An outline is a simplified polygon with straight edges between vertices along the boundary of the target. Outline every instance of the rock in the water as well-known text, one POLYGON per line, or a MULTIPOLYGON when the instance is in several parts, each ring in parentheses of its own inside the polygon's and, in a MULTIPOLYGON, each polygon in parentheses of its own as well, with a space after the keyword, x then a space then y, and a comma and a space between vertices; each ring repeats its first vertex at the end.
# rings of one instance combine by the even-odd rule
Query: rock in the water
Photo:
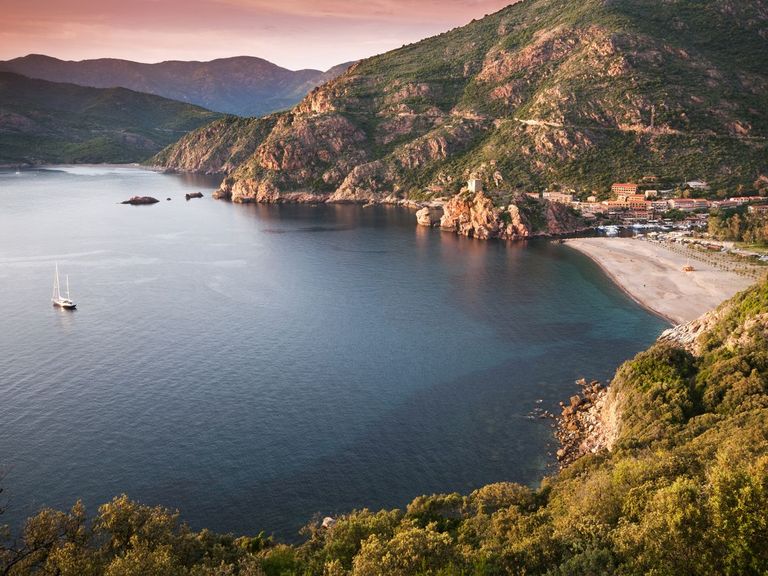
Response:
POLYGON ((420 210, 416 212, 416 217, 418 225, 422 226, 431 227, 433 223, 429 207, 425 207, 420 210))
POLYGON ((198 192, 194 193, 189 193, 185 194, 186 201, 195 198, 202 198, 203 194, 201 192, 198 192))
POLYGON ((157 203, 160 201, 155 198, 147 196, 135 196, 127 200, 122 202, 121 204, 135 205, 148 205, 157 203))
POLYGON ((322 523, 322 527, 328 529, 333 528, 337 522, 337 520, 331 517, 324 517, 322 523))

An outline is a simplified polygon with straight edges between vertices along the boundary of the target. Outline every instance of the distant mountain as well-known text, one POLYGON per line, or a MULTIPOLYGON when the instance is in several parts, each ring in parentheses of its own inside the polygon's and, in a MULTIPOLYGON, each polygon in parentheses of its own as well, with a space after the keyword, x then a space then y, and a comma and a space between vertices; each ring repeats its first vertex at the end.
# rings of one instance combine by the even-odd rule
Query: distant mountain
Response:
POLYGON ((222 115, 196 106, 122 88, 104 89, 83 87, 72 84, 48 82, 6 72, 0 72, 0 164, 72 163, 77 162, 138 162, 148 158, 189 131, 215 120, 222 115))
POLYGON ((206 62, 169 61, 153 64, 149 64, 117 59, 101 59, 78 61, 65 61, 42 55, 30 55, 0 63, 0 70, 55 82, 67 82, 85 86, 101 88, 123 87, 201 106, 214 111, 243 116, 258 116, 289 108, 297 103, 313 88, 343 73, 351 63, 339 65, 325 72, 310 69, 291 71, 256 57, 238 57, 219 59, 206 62))
MULTIPOLYGON (((357 63, 343 75, 314 90, 296 108, 279 116, 270 130, 251 144, 255 151, 223 183, 222 194, 241 201, 329 200, 333 201, 429 198, 456 194, 471 173, 483 179, 490 193, 537 190, 557 183, 584 193, 607 190, 612 182, 638 179, 652 175, 673 183, 700 178, 729 193, 757 188, 768 191, 768 2, 707 0, 523 0, 494 14, 442 34, 357 63)), ((196 146, 208 144, 201 132, 192 132, 178 145, 193 154, 196 146)), ((164 159, 181 158, 172 151, 165 151, 164 159)))

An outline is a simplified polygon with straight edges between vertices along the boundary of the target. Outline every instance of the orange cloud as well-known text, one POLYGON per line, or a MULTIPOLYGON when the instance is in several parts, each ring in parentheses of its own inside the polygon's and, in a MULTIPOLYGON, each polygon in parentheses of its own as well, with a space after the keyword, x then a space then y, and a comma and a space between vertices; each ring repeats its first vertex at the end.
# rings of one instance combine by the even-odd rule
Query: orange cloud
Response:
POLYGON ((504 7, 510 0, 370 0, 366 2, 334 0, 134 0, 129 3, 98 0, 25 0, 3 8, 3 23, 0 29, 0 60, 32 53, 42 53, 65 59, 112 57, 149 62, 172 59, 206 60, 225 56, 250 55, 262 57, 289 68, 327 68, 338 63, 370 56, 440 32, 504 7))

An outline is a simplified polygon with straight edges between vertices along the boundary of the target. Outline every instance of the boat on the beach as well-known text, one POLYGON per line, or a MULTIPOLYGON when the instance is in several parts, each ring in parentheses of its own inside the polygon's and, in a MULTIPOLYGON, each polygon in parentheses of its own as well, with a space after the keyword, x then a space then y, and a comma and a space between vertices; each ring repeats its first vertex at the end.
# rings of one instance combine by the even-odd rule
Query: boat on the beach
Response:
POLYGON ((62 297, 61 293, 58 268, 58 264, 56 264, 56 269, 53 287, 52 302, 54 306, 64 309, 72 310, 76 308, 76 304, 71 300, 68 279, 68 274, 65 278, 66 288, 66 297, 62 297))

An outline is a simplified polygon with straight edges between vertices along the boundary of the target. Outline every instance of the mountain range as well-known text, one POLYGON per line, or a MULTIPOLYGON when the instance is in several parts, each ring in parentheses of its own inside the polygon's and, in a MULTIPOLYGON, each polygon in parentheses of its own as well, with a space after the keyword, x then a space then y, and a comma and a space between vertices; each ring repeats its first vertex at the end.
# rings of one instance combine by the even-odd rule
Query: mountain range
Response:
POLYGON ((765 0, 738 2, 715 0, 671 0, 661 3, 650 0, 525 0, 465 26, 355 64, 342 75, 313 90, 293 110, 237 126, 221 120, 188 135, 154 161, 168 168, 226 173, 220 194, 238 201, 373 201, 443 197, 456 194, 470 175, 481 177, 492 192, 538 190, 555 184, 584 193, 606 190, 611 183, 652 177, 672 181, 705 179, 716 189, 738 191, 768 188, 768 5, 765 0))
POLYGON ((0 164, 138 162, 146 159, 194 128, 207 124, 222 115, 196 106, 122 88, 100 89, 34 79, 7 72, 0 72, 0 164))
POLYGON ((34 54, 0 62, 0 71, 12 72, 33 78, 99 88, 122 87, 200 106, 214 111, 242 116, 257 116, 289 108, 297 103, 313 88, 339 75, 349 67, 350 63, 338 65, 325 72, 311 69, 291 71, 260 58, 246 56, 218 59, 207 62, 185 61, 171 61, 149 64, 117 59, 99 59, 79 61, 65 61, 47 56, 34 54))

